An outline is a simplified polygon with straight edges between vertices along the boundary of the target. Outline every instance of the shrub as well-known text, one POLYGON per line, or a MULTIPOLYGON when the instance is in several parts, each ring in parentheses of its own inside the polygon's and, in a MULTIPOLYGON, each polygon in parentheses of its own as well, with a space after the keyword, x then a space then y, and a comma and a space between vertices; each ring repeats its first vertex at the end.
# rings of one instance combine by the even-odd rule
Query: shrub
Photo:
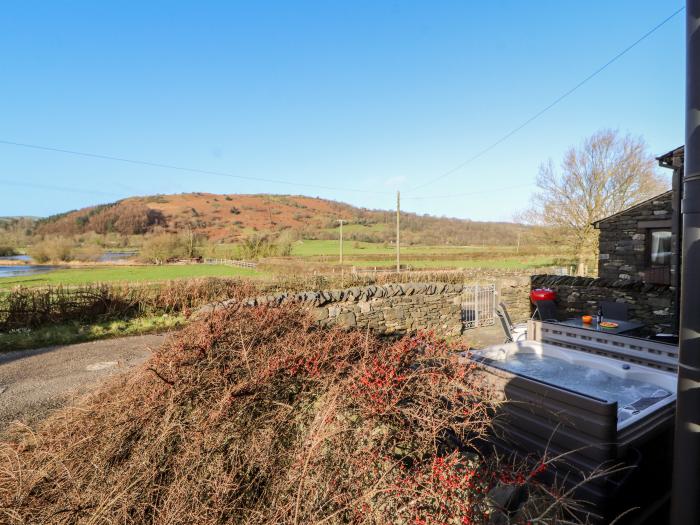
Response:
POLYGON ((167 233, 155 234, 145 239, 139 253, 139 258, 144 261, 157 264, 161 264, 170 260, 185 258, 194 258, 201 255, 204 239, 201 235, 196 234, 190 229, 185 232, 179 234, 167 233))
POLYGON ((63 237, 56 237, 54 238, 49 238, 34 244, 28 248, 27 252, 36 262, 41 263, 49 262, 53 261, 58 262, 66 262, 72 260, 75 247, 73 241, 63 237))
POLYGON ((563 515, 563 502, 538 484, 537 475, 547 465, 502 465, 476 447, 476 438, 488 432, 490 399, 473 377, 471 366, 458 361, 449 346, 428 336, 405 338, 391 345, 360 332, 317 329, 310 317, 295 308, 242 308, 221 309, 208 318, 192 324, 166 343, 136 374, 116 380, 76 409, 59 412, 34 433, 18 428, 11 441, 0 445, 3 467, 0 471, 0 520, 4 523, 148 523, 152 525, 306 523, 405 524, 489 523, 493 512, 488 503, 488 490, 506 481, 523 489, 524 501, 513 522, 553 523, 563 515))
POLYGON ((239 209, 237 207, 233 206, 230 209, 230 213, 236 215, 240 214, 241 213, 239 209))
POLYGON ((0 331, 40 327, 49 324, 59 324, 74 321, 86 323, 129 318, 144 315, 185 313, 192 309, 214 302, 254 295, 254 289, 250 284, 234 279, 207 278, 173 281, 154 285, 124 285, 92 284, 74 287, 45 287, 29 288, 19 287, 0 293, 0 331))
POLYGON ((96 244, 91 244, 87 243, 75 249, 72 255, 74 259, 80 261, 91 262, 98 261, 104 252, 100 246, 96 244))
POLYGON ((267 234, 256 235, 250 236, 243 240, 239 246, 239 250, 242 258, 247 259, 257 259, 265 257, 288 255, 292 252, 292 243, 282 238, 280 243, 274 236, 267 234))
POLYGON ((3 257, 17 255, 17 252, 13 247, 5 245, 0 245, 0 257, 3 257))

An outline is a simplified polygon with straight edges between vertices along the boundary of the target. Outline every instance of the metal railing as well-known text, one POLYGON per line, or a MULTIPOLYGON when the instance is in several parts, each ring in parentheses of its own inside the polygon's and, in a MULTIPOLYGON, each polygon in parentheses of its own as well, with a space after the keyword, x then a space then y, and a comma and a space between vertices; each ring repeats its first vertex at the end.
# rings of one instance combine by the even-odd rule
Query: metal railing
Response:
POLYGON ((491 326, 495 324, 496 296, 496 284, 489 284, 487 285, 476 285, 465 288, 462 293, 462 319, 465 330, 484 326, 491 326))

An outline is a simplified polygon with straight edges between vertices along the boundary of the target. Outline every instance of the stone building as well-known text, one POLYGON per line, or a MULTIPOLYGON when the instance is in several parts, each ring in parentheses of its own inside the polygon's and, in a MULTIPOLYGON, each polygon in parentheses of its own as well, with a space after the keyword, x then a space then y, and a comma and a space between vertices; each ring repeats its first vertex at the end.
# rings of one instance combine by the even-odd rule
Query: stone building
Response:
POLYGON ((637 205, 595 223, 596 228, 600 229, 599 240, 599 252, 598 274, 601 278, 613 280, 633 280, 647 282, 654 284, 671 284, 671 263, 673 252, 673 230, 672 226, 673 206, 673 191, 668 191, 637 205))
POLYGON ((660 166, 674 169, 671 190, 594 223, 595 227, 599 229, 599 252, 598 277, 611 280, 629 280, 677 287, 680 247, 680 199, 684 148, 680 147, 658 158, 660 166))
MULTIPOLYGON (((635 295, 635 300, 629 297, 624 300, 640 310, 656 317, 654 324, 659 324, 665 316, 672 330, 677 329, 680 282, 682 227, 681 210, 684 157, 684 147, 681 146, 657 158, 660 166, 673 170, 672 189, 593 224, 600 230, 598 275, 600 280, 608 283, 608 287, 623 287, 628 295, 635 295), (631 294, 630 290, 635 289, 637 284, 642 285, 637 294, 631 294), (647 301, 651 289, 655 291, 652 298, 647 301)), ((648 318, 640 314, 640 318, 648 318)))

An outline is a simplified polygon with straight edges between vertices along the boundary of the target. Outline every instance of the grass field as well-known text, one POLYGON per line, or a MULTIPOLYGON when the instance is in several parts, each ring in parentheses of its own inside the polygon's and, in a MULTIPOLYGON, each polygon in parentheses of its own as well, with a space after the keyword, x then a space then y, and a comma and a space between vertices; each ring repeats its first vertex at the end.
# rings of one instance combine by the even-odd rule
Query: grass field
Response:
MULTIPOLYGON (((203 277, 230 277, 263 278, 276 274, 305 274, 339 264, 339 242, 335 240, 305 240, 294 242, 292 257, 276 259, 283 264, 276 267, 263 266, 266 270, 256 270, 220 265, 122 265, 64 268, 45 273, 18 277, 0 278, 0 289, 17 286, 74 285, 96 282, 152 282, 203 277)), ((553 251, 552 247, 527 246, 517 255, 514 246, 403 246, 401 250, 401 263, 415 269, 493 269, 524 270, 561 265, 561 257, 553 251)), ((395 248, 390 244, 348 241, 344 243, 345 265, 361 268, 388 268, 395 264, 394 258, 395 248)), ((233 248, 232 244, 223 248, 233 248)))
MULTIPOLYGON (((401 264, 420 269, 453 268, 467 268, 471 269, 475 268, 492 269, 519 269, 540 268, 555 265, 555 258, 546 256, 540 257, 503 257, 487 259, 445 259, 435 260, 417 259, 413 260, 409 257, 401 257, 401 264)), ((395 266, 395 261, 387 260, 353 260, 348 263, 360 268, 387 267, 395 266)))
MULTIPOLYGON (((512 252, 515 248, 511 246, 442 246, 401 246, 401 253, 405 255, 458 254, 458 253, 471 254, 488 252, 493 253, 512 252)), ((299 257, 328 256, 339 256, 339 240, 306 240, 296 242, 293 247, 292 255, 299 257)), ((380 254, 385 255, 395 253, 395 246, 386 244, 352 241, 345 241, 343 248, 344 256, 380 254)))
POLYGON ((192 264, 192 265, 134 266, 121 265, 117 266, 85 267, 61 269, 41 274, 7 278, 0 279, 0 288, 7 288, 20 285, 25 286, 58 285, 58 284, 69 285, 82 284, 92 282, 137 282, 160 281, 189 278, 206 277, 255 277, 262 274, 256 270, 219 265, 192 264))

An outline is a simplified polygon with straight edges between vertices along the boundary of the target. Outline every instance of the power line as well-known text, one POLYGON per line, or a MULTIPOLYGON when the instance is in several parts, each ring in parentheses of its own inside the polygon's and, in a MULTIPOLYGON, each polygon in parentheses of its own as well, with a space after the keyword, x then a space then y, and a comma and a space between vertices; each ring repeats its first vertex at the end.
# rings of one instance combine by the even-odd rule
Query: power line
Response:
POLYGON ((119 196, 118 194, 94 190, 74 188, 62 186, 48 185, 38 183, 15 181, 0 179, 0 184, 38 189, 46 189, 55 191, 84 194, 108 197, 115 197, 119 196))
MULTIPOLYGON (((237 178, 258 181, 284 184, 294 186, 303 186, 338 191, 351 191, 377 195, 386 195, 393 194, 393 192, 379 192, 368 190, 351 189, 293 182, 255 177, 208 170, 199 169, 112 156, 26 143, 15 142, 0 139, 1 144, 40 150, 45 151, 62 153, 91 158, 114 161, 159 168, 237 178)), ((105 192, 27 182, 19 182, 0 179, 0 184, 31 187, 33 188, 114 197, 118 194, 105 192)), ((440 199, 464 197, 501 191, 517 187, 523 187, 532 186, 533 184, 487 189, 474 192, 444 195, 428 196, 413 196, 405 197, 413 200, 440 199)))
POLYGON ((519 189, 536 186, 536 183, 529 183, 527 184, 506 186, 506 187, 494 188, 464 193, 457 193, 440 195, 424 196, 403 196, 404 199, 420 200, 433 199, 443 199, 465 197, 475 196, 478 195, 504 191, 515 189, 519 189))
POLYGON ((179 166, 175 165, 101 154, 53 147, 41 145, 17 142, 5 140, 0 140, 0 144, 66 154, 84 157, 146 166, 195 173, 240 179, 299 187, 304 187, 337 191, 353 192, 380 195, 387 195, 392 192, 382 192, 352 188, 346 188, 306 183, 296 182, 235 174, 226 172, 179 166))
MULTIPOLYGON (((277 179, 240 175, 227 172, 194 168, 95 153, 34 144, 24 143, 0 139, 0 144, 91 158, 180 171, 277 184, 300 187, 378 195, 389 195, 393 192, 385 192, 288 181, 277 179)), ((414 191, 434 183, 460 170, 492 150, 561 102, 614 63, 684 10, 682 6, 604 64, 567 91, 555 99, 549 104, 491 144, 460 164, 436 177, 407 191, 414 191)), ((33 187, 56 190, 105 195, 115 195, 107 193, 53 186, 6 181, 0 180, 0 183, 33 187)), ((512 186, 508 188, 485 190, 479 192, 445 195, 406 197, 413 199, 437 199, 463 197, 513 188, 512 186)))
POLYGON ((667 17, 609 60, 570 89, 559 96, 546 106, 501 137, 465 161, 451 169, 432 179, 424 183, 409 189, 408 191, 414 191, 434 183, 460 170, 481 157, 505 141, 558 104, 602 72, 662 27, 681 12, 685 10, 685 5, 667 17))

